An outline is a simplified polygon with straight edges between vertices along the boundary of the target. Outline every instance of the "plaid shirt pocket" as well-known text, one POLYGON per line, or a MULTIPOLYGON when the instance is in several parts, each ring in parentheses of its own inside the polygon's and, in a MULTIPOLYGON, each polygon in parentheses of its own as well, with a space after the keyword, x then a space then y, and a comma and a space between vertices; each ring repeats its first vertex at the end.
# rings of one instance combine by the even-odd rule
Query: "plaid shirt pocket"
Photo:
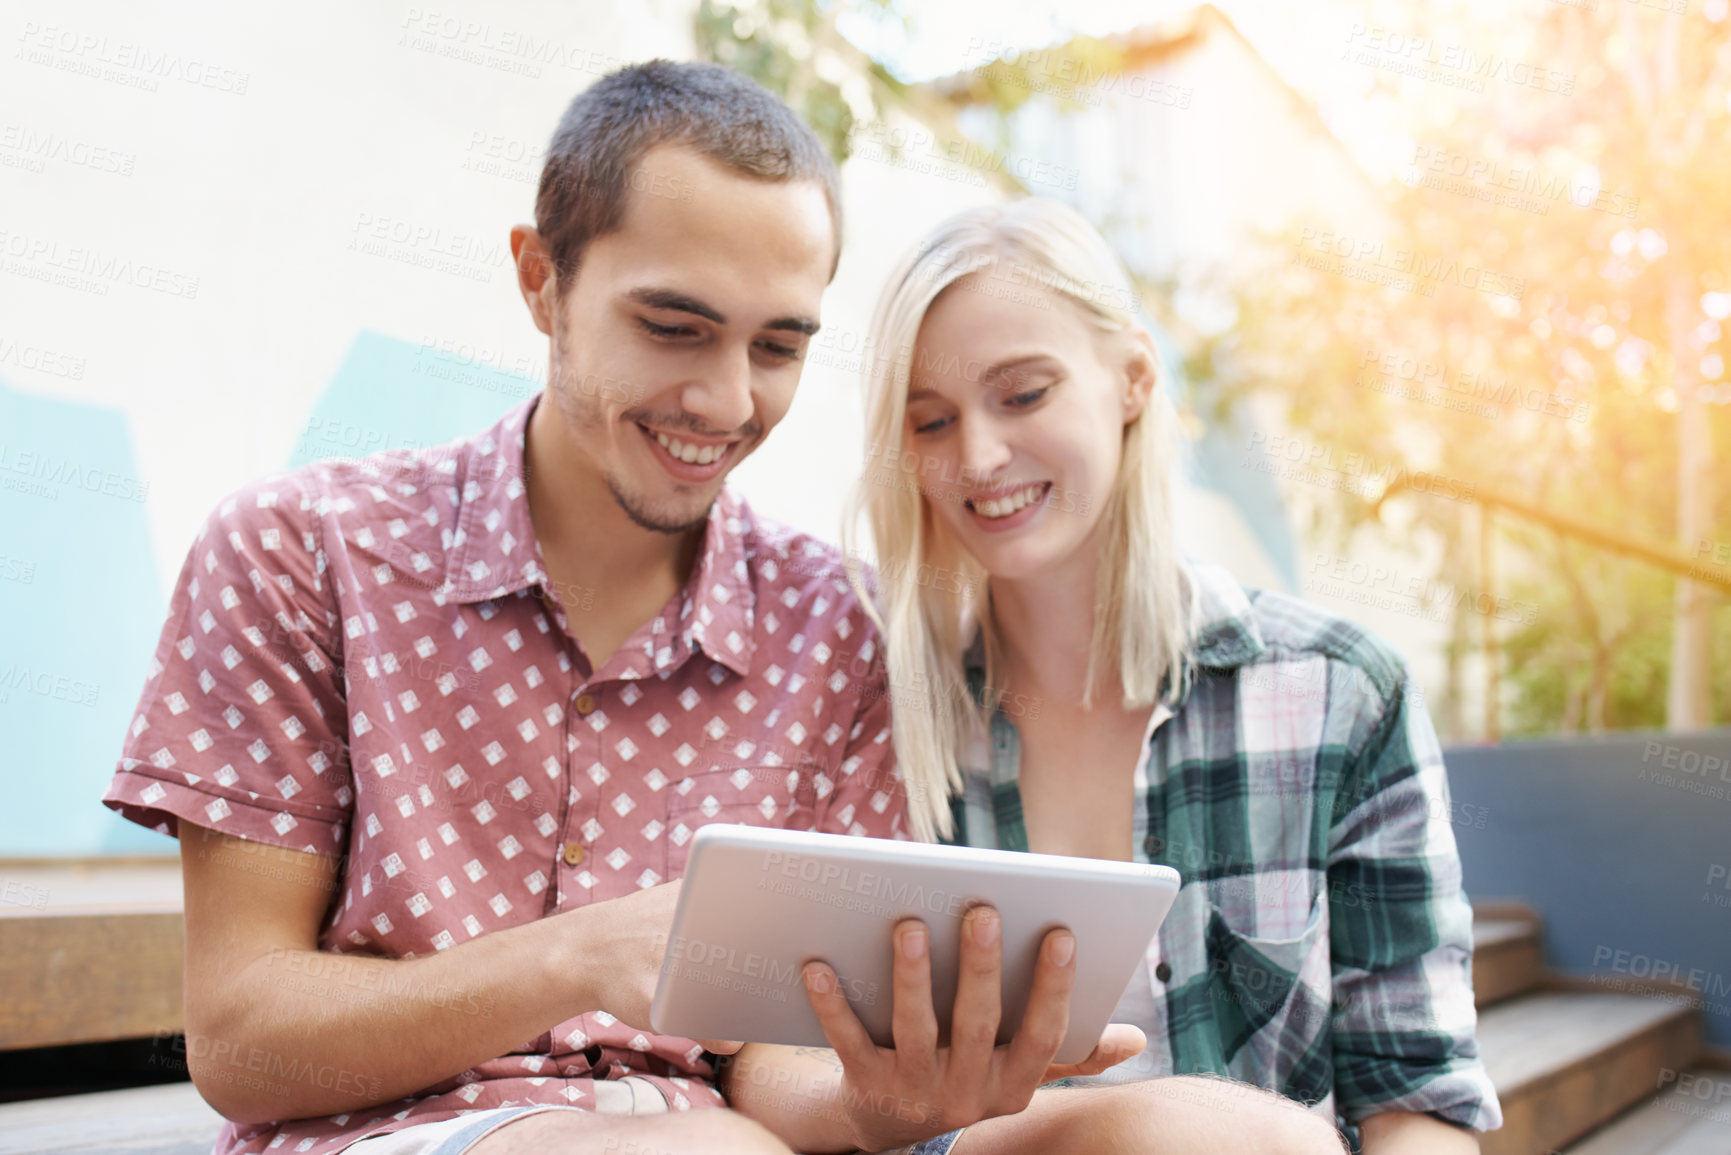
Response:
POLYGON ((1326 891, 1314 898, 1304 930, 1294 938, 1280 939, 1252 936, 1234 928, 1220 907, 1209 904, 1205 942, 1210 994, 1229 1074, 1261 1083, 1270 1072, 1284 1072, 1280 1093, 1305 1102, 1318 1102, 1332 1094, 1334 1072, 1327 1042, 1330 1017, 1330 970, 1328 901, 1326 891))

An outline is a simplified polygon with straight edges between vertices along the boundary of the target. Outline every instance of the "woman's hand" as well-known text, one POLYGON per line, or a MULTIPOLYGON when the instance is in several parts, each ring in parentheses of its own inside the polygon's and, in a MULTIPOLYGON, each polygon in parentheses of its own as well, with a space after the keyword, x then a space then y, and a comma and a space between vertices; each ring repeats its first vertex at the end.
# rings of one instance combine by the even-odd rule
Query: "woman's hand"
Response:
POLYGON ((844 1112, 853 1144, 868 1151, 912 1142, 1025 1108, 1039 1085, 1057 1078, 1097 1073, 1142 1051, 1146 1039, 1135 1027, 1113 1024, 1085 1061, 1055 1066, 1052 1061, 1067 1032, 1069 999, 1075 977, 1075 937, 1065 928, 1049 932, 1040 946, 1029 1003, 1015 1037, 1006 1045, 995 1044, 1000 1018, 1001 922, 993 907, 973 907, 963 919, 958 982, 948 1047, 938 1047, 938 1026, 931 998, 929 934, 921 920, 906 919, 895 926, 891 1049, 875 1045, 841 993, 833 970, 821 962, 807 963, 804 974, 808 997, 844 1070, 835 1104, 844 1112))

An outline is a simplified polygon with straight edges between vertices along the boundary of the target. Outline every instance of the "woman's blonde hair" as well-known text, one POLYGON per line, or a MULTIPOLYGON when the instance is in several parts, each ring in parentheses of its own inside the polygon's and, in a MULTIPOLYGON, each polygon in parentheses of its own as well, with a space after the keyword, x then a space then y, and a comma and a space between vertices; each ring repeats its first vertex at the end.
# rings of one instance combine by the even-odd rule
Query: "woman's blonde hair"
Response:
MULTIPOLYGON (((1054 200, 1032 196, 1006 205, 975 208, 946 219, 897 265, 878 300, 866 349, 865 384, 866 467, 854 490, 843 529, 851 578, 884 638, 896 754, 908 791, 913 832, 925 841, 952 834, 949 798, 963 788, 957 757, 988 716, 963 677, 963 656, 976 622, 986 644, 986 704, 994 702, 1003 662, 983 569, 938 526, 920 489, 919 456, 902 451, 906 403, 920 325, 936 298, 964 275, 986 272, 982 291, 1004 296, 1047 289, 1070 300, 1103 332, 1122 332, 1138 326, 1135 294, 1122 267, 1103 238, 1077 212, 1054 200), (853 546, 863 516, 876 548, 880 602, 873 604, 853 546)), ((1141 414, 1123 428, 1122 468, 1100 518, 1104 532, 1084 704, 1091 704, 1096 684, 1115 666, 1125 708, 1151 705, 1162 691, 1183 685, 1195 617, 1194 590, 1176 549, 1172 505, 1176 418, 1156 356, 1156 390, 1141 414)))

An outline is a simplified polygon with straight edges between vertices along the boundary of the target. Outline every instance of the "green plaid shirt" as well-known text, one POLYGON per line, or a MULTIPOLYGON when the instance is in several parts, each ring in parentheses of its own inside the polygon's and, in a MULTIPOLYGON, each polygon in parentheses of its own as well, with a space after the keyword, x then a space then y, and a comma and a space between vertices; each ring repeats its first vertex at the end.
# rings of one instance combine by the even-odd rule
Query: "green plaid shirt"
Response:
MULTIPOLYGON (((1423 1112, 1481 1131, 1501 1125, 1500 1105, 1478 1055, 1470 974, 1472 911, 1463 893, 1443 760, 1427 710, 1398 653, 1373 634, 1286 595, 1245 589, 1218 567, 1196 565, 1191 570, 1202 597, 1194 676, 1185 693, 1158 717, 1134 785, 1134 860, 1171 865, 1184 877, 1178 900, 1148 952, 1148 1052, 1092 1081, 1212 1072, 1278 1091, 1348 1125, 1387 1110, 1423 1112)), ((951 800, 958 843, 1028 850, 1018 785, 1019 739, 1012 721, 999 709, 964 767, 965 792, 951 800)), ((983 654, 977 642, 966 663, 977 693, 983 681, 983 654)))

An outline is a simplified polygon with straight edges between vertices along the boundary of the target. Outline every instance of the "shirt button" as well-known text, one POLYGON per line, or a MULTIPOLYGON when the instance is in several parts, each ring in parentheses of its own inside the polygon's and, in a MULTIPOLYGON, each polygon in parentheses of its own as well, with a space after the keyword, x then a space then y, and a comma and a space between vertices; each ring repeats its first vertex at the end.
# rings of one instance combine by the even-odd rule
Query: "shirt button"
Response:
POLYGON ((564 845, 562 856, 567 865, 575 867, 583 861, 584 851, 581 845, 575 842, 571 842, 564 845))
POLYGON ((594 696, 586 692, 577 696, 574 702, 574 706, 580 715, 589 715, 595 708, 596 703, 594 696))
POLYGON ((1164 983, 1169 981, 1172 973, 1170 965, 1166 961, 1161 961, 1155 968, 1155 977, 1159 982, 1164 983))
POLYGON ((1150 858, 1160 853, 1163 848, 1163 841, 1160 836, 1152 833, 1146 836, 1143 849, 1150 858))

